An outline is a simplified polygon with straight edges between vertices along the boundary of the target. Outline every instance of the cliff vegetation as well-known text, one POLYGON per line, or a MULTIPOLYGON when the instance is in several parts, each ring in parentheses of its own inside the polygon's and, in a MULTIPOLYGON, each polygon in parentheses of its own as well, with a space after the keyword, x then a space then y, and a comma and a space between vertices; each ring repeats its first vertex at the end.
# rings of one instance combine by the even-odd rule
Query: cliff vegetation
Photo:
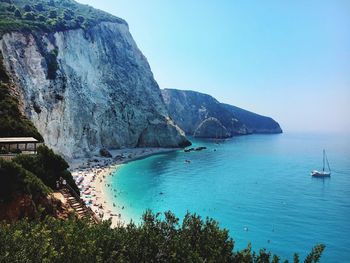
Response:
POLYGON ((80 4, 72 0, 0 0, 0 34, 2 34, 14 31, 27 32, 39 31, 46 32, 62 31, 70 29, 85 28, 93 26, 100 22, 105 21, 120 23, 126 23, 121 19, 113 16, 105 12, 93 8, 87 5, 80 4))
POLYGON ((34 196, 44 196, 50 192, 50 190, 36 175, 25 169, 17 163, 13 162, 9 162, 5 161, 0 158, 0 169, 1 173, 0 180, 1 178, 0 191, 0 201, 5 202, 11 201, 15 193, 21 193, 28 194, 34 196))
POLYGON ((44 210, 44 214, 56 215, 57 211, 53 201, 49 199, 48 194, 52 192, 56 187, 56 181, 61 178, 65 179, 78 194, 79 190, 74 181, 72 176, 68 170, 68 164, 61 156, 57 155, 46 146, 39 146, 37 155, 32 156, 26 155, 19 155, 11 161, 6 161, 0 158, 0 220, 5 220, 14 221, 25 217, 32 218, 40 211, 41 206, 44 210))
POLYGON ((33 124, 22 114, 18 108, 18 100, 14 97, 10 95, 8 87, 4 84, 0 82, 0 137, 20 137, 24 136, 33 137, 39 140, 39 141, 43 141, 43 139, 33 124))
POLYGON ((33 124, 25 115, 20 112, 19 107, 19 102, 17 98, 10 93, 11 87, 10 79, 3 64, 3 59, 0 51, 0 137, 13 137, 18 136, 29 137, 33 137, 40 141, 44 141, 41 135, 33 124))

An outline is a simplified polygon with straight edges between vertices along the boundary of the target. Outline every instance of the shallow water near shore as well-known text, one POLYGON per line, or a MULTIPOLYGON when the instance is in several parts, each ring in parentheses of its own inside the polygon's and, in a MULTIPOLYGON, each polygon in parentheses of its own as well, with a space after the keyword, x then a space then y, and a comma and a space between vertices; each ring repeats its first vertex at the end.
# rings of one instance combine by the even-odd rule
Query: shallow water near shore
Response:
POLYGON ((106 179, 111 186, 106 189, 107 193, 118 206, 123 207, 123 217, 139 222, 143 212, 149 208, 156 212, 172 211, 181 219, 187 211, 198 213, 204 217, 208 216, 220 221, 220 226, 229 229, 230 235, 235 241, 235 249, 245 248, 250 241, 254 249, 265 248, 291 261, 294 251, 304 257, 316 243, 326 243, 326 250, 320 262, 344 262, 350 259, 350 136, 338 135, 287 134, 278 135, 254 135, 237 137, 218 143, 212 140, 191 140, 195 146, 207 146, 206 150, 188 153, 180 151, 157 155, 123 165, 116 171, 117 175, 106 179), (324 147, 327 151, 328 159, 333 170, 331 178, 321 179, 310 177, 310 171, 314 169, 322 169, 322 151, 324 147))

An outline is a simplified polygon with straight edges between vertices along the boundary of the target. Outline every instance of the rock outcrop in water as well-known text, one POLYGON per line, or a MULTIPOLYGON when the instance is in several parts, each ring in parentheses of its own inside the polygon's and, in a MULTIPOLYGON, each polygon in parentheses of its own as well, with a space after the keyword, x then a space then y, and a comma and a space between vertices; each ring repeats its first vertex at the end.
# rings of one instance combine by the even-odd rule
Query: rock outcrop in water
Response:
POLYGON ((101 22, 87 29, 72 29, 60 32, 44 33, 35 33, 13 32, 2 35, 0 45, 4 65, 10 76, 21 102, 21 109, 35 125, 44 138, 46 144, 66 157, 70 158, 90 155, 102 148, 139 147, 182 147, 190 144, 181 129, 176 126, 170 119, 159 88, 153 77, 149 64, 138 48, 129 32, 127 23, 120 19, 116 22, 101 22))
POLYGON ((278 123, 271 118, 263 116, 229 105, 220 103, 214 98, 209 95, 197 92, 171 89, 163 89, 162 94, 169 113, 172 119, 184 130, 187 135, 192 135, 196 137, 209 138, 224 138, 231 137, 235 135, 242 135, 254 133, 281 133, 282 131, 278 123))

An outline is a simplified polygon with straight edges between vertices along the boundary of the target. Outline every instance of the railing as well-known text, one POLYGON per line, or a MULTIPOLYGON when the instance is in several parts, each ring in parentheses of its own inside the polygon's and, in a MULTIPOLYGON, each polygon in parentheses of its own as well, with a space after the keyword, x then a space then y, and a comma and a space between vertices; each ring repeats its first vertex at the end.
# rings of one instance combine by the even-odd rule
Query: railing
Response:
POLYGON ((13 158, 17 156, 17 154, 0 154, 0 158, 1 158, 7 161, 11 161, 13 158))
POLYGON ((36 152, 32 151, 23 151, 20 153, 12 153, 0 154, 0 158, 4 159, 5 160, 10 161, 18 155, 22 154, 25 155, 36 155, 36 152))
POLYGON ((94 212, 93 212, 91 208, 87 207, 85 203, 81 199, 79 194, 67 183, 65 185, 68 189, 69 191, 77 200, 87 211, 91 217, 95 222, 96 223, 101 223, 102 220, 98 218, 94 212))

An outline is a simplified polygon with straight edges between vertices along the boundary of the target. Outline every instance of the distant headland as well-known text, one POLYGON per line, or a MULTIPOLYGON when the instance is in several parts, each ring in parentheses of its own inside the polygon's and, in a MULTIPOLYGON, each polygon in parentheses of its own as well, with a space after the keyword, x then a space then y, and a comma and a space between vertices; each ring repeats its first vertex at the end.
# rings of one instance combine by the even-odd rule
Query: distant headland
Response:
POLYGON ((237 135, 256 134, 260 133, 267 134, 282 133, 280 126, 276 121, 269 117, 262 116, 252 112, 230 105, 221 103, 209 95, 193 91, 189 91, 173 89, 164 89, 162 92, 163 98, 168 110, 170 116, 174 121, 188 135, 200 138, 227 138, 237 135))

